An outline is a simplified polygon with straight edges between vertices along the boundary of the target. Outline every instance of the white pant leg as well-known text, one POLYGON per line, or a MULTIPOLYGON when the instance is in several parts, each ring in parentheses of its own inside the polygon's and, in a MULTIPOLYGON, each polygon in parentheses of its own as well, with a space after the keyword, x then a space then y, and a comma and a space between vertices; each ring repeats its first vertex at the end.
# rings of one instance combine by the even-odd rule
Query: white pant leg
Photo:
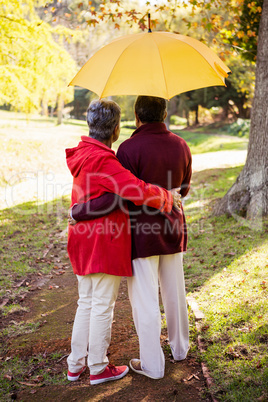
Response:
POLYGON ((111 331, 114 307, 118 293, 121 277, 112 275, 102 274, 92 274, 92 305, 90 322, 89 333, 88 356, 88 367, 89 365, 91 375, 96 375, 102 372, 108 364, 107 352, 111 339, 111 331))
POLYGON ((105 369, 108 362, 106 355, 110 341, 112 320, 113 316, 113 310, 121 279, 120 277, 100 273, 82 276, 77 275, 79 296, 78 306, 73 327, 71 346, 71 353, 67 360, 69 370, 74 373, 78 372, 85 364, 85 357, 88 356, 88 364, 91 370, 91 374, 97 374, 105 369), (93 351, 92 357, 89 355, 93 351))
POLYGON ((146 258, 139 258, 132 261, 133 267, 133 277, 128 277, 128 288, 130 301, 131 301, 133 317, 137 333, 139 338, 141 366, 144 371, 156 378, 162 378, 164 375, 165 361, 160 342, 161 328, 161 316, 159 306, 158 270, 159 255, 146 258))
POLYGON ((90 320, 92 301, 92 281, 91 279, 92 275, 81 276, 77 275, 78 285, 78 293, 79 295, 78 306, 73 326, 71 344, 71 353, 67 360, 69 371, 74 373, 79 372, 81 368, 85 366, 85 359, 88 353, 89 326, 90 320))
POLYGON ((165 255, 160 255, 159 272, 159 277, 161 293, 167 322, 168 334, 170 344, 173 356, 175 360, 182 360, 186 358, 189 346, 189 337, 188 314, 185 290, 184 274, 183 269, 183 253, 175 253, 177 254, 165 255))

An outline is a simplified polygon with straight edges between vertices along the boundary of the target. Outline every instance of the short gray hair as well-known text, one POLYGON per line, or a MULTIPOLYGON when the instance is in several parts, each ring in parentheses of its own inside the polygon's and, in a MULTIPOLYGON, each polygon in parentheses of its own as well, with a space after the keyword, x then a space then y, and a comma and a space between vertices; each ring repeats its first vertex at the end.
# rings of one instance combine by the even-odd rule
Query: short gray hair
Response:
POLYGON ((91 102, 87 110, 87 121, 89 128, 89 134, 91 137, 100 141, 109 139, 112 135, 116 126, 120 123, 121 110, 118 104, 113 101, 101 99, 91 102))

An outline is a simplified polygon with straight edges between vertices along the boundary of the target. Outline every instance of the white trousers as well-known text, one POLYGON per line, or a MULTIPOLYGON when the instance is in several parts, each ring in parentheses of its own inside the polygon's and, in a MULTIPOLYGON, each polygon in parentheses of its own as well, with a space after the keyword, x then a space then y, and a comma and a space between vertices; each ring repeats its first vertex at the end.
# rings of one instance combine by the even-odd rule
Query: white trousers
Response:
POLYGON ((107 351, 111 338, 111 331, 114 307, 118 293, 121 277, 100 273, 81 276, 77 275, 79 296, 78 305, 73 327, 71 346, 71 353, 67 359, 69 372, 75 373, 81 370, 86 365, 86 355, 88 358, 88 365, 90 369, 90 374, 95 375, 101 373, 108 364, 107 351))
POLYGON ((182 360, 186 358, 189 346, 189 338, 188 315, 185 291, 185 287, 183 267, 183 253, 175 253, 177 254, 155 256, 144 258, 139 258, 132 261, 133 267, 133 277, 128 277, 128 287, 134 322, 139 339, 141 367, 147 373, 156 378, 161 378, 164 376, 165 362, 164 354, 162 350, 160 342, 161 328, 161 315, 159 307, 159 282, 166 317, 169 341, 172 353, 175 360, 182 360))

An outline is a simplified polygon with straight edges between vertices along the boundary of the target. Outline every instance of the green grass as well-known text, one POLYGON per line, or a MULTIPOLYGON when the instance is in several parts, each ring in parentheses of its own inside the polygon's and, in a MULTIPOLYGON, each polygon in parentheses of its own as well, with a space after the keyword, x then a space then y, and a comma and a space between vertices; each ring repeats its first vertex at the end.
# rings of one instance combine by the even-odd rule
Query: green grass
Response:
POLYGON ((174 132, 185 140, 189 146, 192 154, 198 154, 202 153, 211 152, 237 150, 247 150, 248 140, 249 139, 236 137, 228 135, 210 134, 181 130, 172 130, 174 132))
POLYGON ((205 361, 215 381, 214 393, 218 400, 231 401, 241 401, 266 400, 268 387, 267 352, 268 315, 267 300, 267 267, 268 243, 267 234, 268 224, 267 220, 262 222, 261 230, 255 230, 252 222, 237 220, 233 217, 222 216, 218 217, 211 217, 211 203, 216 198, 223 195, 234 181, 242 167, 227 169, 217 169, 200 172, 194 175, 192 189, 189 198, 186 202, 185 212, 187 216, 189 237, 188 250, 184 260, 186 285, 188 293, 194 295, 205 315, 205 319, 202 324, 200 334, 206 346, 206 351, 200 358, 205 361))
MULTIPOLYGON (((41 276, 50 272, 55 264, 55 259, 50 257, 51 253, 44 257, 44 254, 49 247, 58 245, 61 240, 57 235, 67 227, 66 221, 67 211, 69 204, 69 196, 47 203, 41 205, 31 202, 18 205, 12 208, 6 209, 0 211, 0 235, 3 241, 0 251, 0 298, 6 296, 16 303, 20 294, 30 290, 27 278, 37 274, 41 276), (21 283, 24 278, 26 280, 21 283)), ((6 313, 9 311, 5 309, 6 313)))
POLYGON ((0 362, 1 373, 0 374, 0 382, 1 386, 0 391, 0 400, 4 402, 12 400, 16 398, 17 389, 27 386, 31 386, 33 390, 36 387, 47 385, 59 385, 68 384, 66 377, 66 371, 62 370, 62 366, 59 362, 61 354, 56 354, 54 353, 46 356, 46 352, 42 355, 36 355, 31 357, 25 358, 16 357, 12 358, 6 358, 6 360, 0 362))

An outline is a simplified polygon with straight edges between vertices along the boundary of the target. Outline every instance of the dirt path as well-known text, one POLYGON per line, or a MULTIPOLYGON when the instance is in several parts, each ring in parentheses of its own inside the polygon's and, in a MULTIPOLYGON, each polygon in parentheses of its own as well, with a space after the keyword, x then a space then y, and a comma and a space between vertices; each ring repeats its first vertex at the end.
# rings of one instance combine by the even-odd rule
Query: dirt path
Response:
POLYGON ((234 151, 225 151, 211 152, 200 154, 196 154, 192 156, 192 164, 193 172, 201 171, 207 169, 222 168, 233 167, 244 164, 246 160, 247 152, 246 150, 238 150, 234 151))
MULTIPOLYGON (((209 397, 204 397, 206 389, 200 366, 191 350, 185 362, 173 362, 169 353, 169 348, 166 341, 167 335, 164 329, 161 340, 166 359, 166 367, 165 378, 158 380, 152 380, 148 378, 131 372, 122 380, 91 387, 89 380, 89 371, 82 375, 79 381, 72 383, 66 382, 62 385, 45 385, 41 387, 33 387, 25 385, 24 389, 16 394, 16 399, 20 401, 138 401, 183 401, 192 402, 204 400, 209 401, 209 397)), ((39 354, 46 356, 56 353, 62 356, 51 370, 56 370, 58 374, 65 377, 67 369, 66 357, 70 351, 70 340, 77 299, 77 286, 76 279, 70 265, 65 274, 52 277, 46 277, 41 288, 34 291, 24 300, 25 306, 31 310, 27 313, 19 313, 11 318, 15 321, 38 322, 42 323, 37 331, 10 339, 7 346, 8 356, 19 356, 24 359, 29 357, 33 358, 39 354)), ((128 364, 131 357, 138 357, 138 341, 131 315, 131 308, 128 299, 126 279, 123 279, 120 287, 119 296, 116 304, 112 335, 112 340, 109 351, 109 359, 114 364, 128 364)), ((25 382, 34 382, 26 379, 25 382)))
MULTIPOLYGON (((58 171, 55 168, 53 171, 49 170, 48 172, 40 170, 14 175, 4 190, 0 195, 0 203, 6 207, 11 207, 19 203, 35 200, 39 200, 41 202, 47 202, 67 194, 71 194, 72 182, 72 177, 65 167, 58 171)), ((193 172, 195 172, 207 169, 232 167, 244 164, 246 159, 247 151, 245 150, 240 150, 236 151, 225 151, 211 152, 193 155, 193 172)))

